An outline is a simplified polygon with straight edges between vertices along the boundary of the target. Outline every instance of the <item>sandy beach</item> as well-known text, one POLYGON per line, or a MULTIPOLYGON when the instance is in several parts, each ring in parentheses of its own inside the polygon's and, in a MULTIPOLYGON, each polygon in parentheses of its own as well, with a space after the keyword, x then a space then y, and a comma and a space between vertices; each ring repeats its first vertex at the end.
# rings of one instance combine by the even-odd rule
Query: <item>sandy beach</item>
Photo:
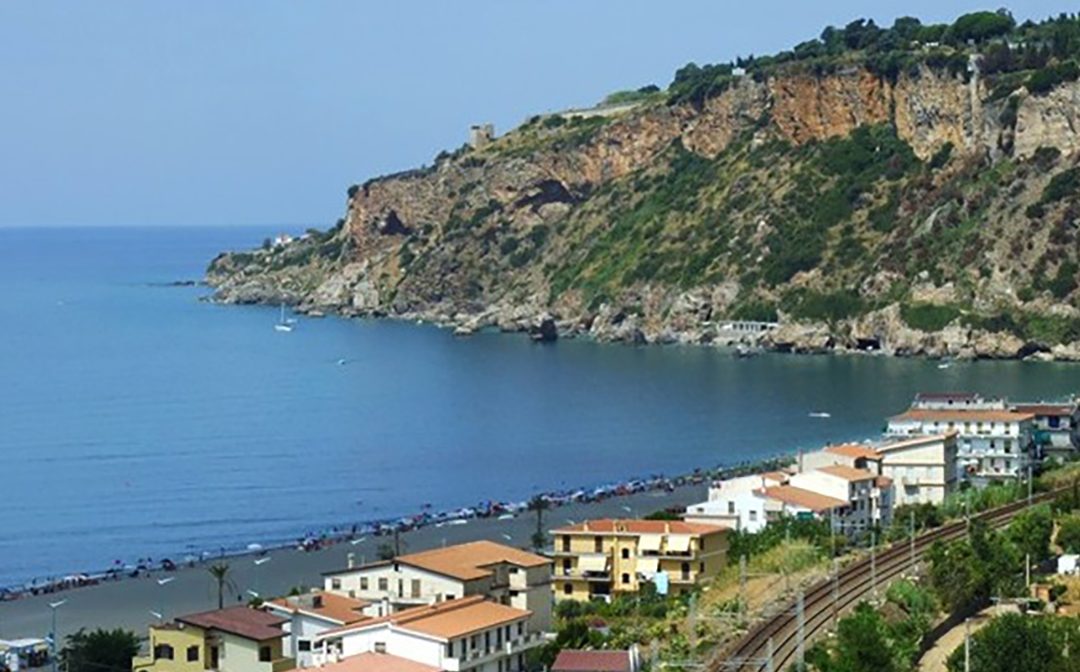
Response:
MULTIPOLYGON (((203 565, 168 573, 162 572, 43 595, 31 596, 0 603, 0 638, 44 637, 50 628, 50 602, 66 600, 56 613, 60 638, 81 628, 128 628, 145 635, 146 627, 158 619, 151 612, 162 613, 167 620, 177 615, 216 608, 216 590, 203 565), (157 581, 166 577, 175 579, 162 586, 157 581)), ((227 605, 248 599, 249 589, 267 597, 286 593, 295 586, 322 586, 321 573, 345 567, 348 553, 354 553, 357 562, 375 561, 378 547, 393 537, 368 537, 358 543, 342 542, 321 550, 309 552, 291 549, 272 550, 265 554, 271 560, 256 567, 253 555, 229 558, 236 590, 227 595, 227 605)), ((590 518, 644 516, 655 511, 703 500, 707 495, 707 485, 678 486, 673 492, 651 491, 609 498, 599 502, 568 504, 545 512, 545 530, 590 518)), ((535 514, 523 513, 508 521, 491 518, 473 519, 464 524, 425 527, 402 534, 403 552, 411 552, 444 545, 479 539, 488 539, 520 547, 528 546, 535 527, 535 514)))

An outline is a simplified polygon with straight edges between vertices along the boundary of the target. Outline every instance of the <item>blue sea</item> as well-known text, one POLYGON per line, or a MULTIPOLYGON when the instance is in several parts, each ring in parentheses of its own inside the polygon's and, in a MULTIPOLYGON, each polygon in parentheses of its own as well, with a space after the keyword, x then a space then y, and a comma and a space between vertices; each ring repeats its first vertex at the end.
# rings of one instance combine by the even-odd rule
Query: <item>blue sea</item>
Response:
POLYGON ((200 279, 207 262, 221 250, 253 247, 277 228, 140 228, 0 229, 0 325, 0 586, 108 567, 115 561, 169 557, 290 540, 327 527, 418 512, 427 503, 438 509, 466 506, 488 499, 521 500, 537 492, 746 461, 833 441, 870 437, 919 390, 973 390, 1017 396, 1053 398, 1077 391, 1079 369, 1072 365, 976 362, 940 370, 934 362, 864 357, 807 357, 772 355, 740 361, 724 351, 691 347, 634 347, 570 340, 540 346, 521 336, 483 333, 463 340, 435 327, 393 321, 301 318, 293 333, 275 332, 276 307, 222 307, 203 301, 207 288, 167 286, 173 281, 200 279), (809 412, 831 412, 830 419, 811 419, 809 412))

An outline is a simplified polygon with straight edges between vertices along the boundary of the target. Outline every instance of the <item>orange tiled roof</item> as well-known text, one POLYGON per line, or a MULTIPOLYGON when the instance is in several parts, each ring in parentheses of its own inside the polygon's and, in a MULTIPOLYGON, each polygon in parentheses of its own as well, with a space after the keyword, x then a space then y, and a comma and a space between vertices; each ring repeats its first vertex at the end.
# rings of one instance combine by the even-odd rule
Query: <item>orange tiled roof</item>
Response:
POLYGON ((218 630, 256 641, 264 641, 283 637, 287 634, 280 627, 287 620, 263 611, 250 608, 246 606, 237 606, 213 611, 198 613, 175 618, 177 622, 196 626, 201 628, 218 630))
POLYGON ((507 606, 488 600, 482 594, 407 609, 397 613, 348 626, 327 631, 318 636, 318 640, 388 624, 406 630, 410 630, 433 636, 444 640, 464 636, 506 624, 527 619, 532 612, 507 606))
POLYGON ((894 420, 934 421, 941 422, 1014 422, 1033 419, 1033 414, 997 409, 987 409, 983 410, 975 409, 911 409, 890 419, 894 420))
POLYGON ((440 672, 440 668, 427 665, 394 655, 368 652, 345 658, 335 663, 327 664, 319 668, 320 672, 440 672))
POLYGON ((766 497, 796 506, 818 512, 841 507, 847 505, 845 501, 793 486, 786 485, 765 488, 761 493, 766 497))
POLYGON ((500 563, 507 563, 521 567, 537 567, 549 564, 551 560, 542 556, 490 541, 483 540, 404 555, 396 558, 397 562, 463 580, 471 580, 485 577, 491 575, 491 570, 485 568, 500 563))
POLYGON ((359 612, 371 602, 324 591, 314 591, 303 595, 286 597, 270 600, 269 604, 274 605, 291 613, 304 613, 313 614, 345 625, 371 618, 359 612), (320 607, 315 604, 316 599, 320 602, 320 607))
POLYGON ((824 449, 827 452, 853 458, 863 458, 875 460, 881 460, 881 455, 871 447, 863 444, 856 444, 842 444, 829 446, 824 449))
POLYGON ((553 530, 555 534, 576 533, 625 534, 667 534, 706 535, 719 532, 726 532, 727 528, 718 526, 680 521, 647 520, 641 519, 600 519, 587 521, 574 525, 553 530))
POLYGON ((867 470, 854 468, 844 465, 830 465, 818 469, 818 471, 850 481, 856 482, 874 479, 876 475, 867 470))

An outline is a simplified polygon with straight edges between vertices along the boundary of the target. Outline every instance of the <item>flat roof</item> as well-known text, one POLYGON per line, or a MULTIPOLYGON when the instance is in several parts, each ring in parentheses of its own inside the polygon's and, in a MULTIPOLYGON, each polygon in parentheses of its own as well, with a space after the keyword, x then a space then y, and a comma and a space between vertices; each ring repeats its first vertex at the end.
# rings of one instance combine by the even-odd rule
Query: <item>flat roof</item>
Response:
POLYGON ((890 420, 934 421, 941 422, 955 421, 964 422, 1015 422, 1033 419, 1034 415, 1030 413, 1024 413, 1000 409, 911 409, 897 416, 893 416, 890 420))
POLYGON ((661 534, 706 535, 721 532, 726 532, 727 528, 718 526, 680 521, 649 520, 639 519, 600 519, 587 521, 577 524, 552 530, 556 534, 578 533, 611 534, 661 534))

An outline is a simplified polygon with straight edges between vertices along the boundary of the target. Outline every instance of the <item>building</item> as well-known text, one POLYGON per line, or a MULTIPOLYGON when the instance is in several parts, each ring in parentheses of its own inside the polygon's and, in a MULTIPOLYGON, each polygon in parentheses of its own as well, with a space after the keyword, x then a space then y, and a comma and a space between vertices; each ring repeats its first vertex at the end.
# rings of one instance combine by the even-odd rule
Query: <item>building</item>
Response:
POLYGON ((494 139, 495 134, 494 127, 492 123, 475 124, 470 127, 470 137, 469 144, 474 149, 480 149, 491 143, 494 139))
POLYGON ((894 506, 928 503, 938 505, 944 502, 946 497, 958 489, 957 455, 957 432, 951 431, 943 434, 934 434, 922 436, 913 436, 884 442, 876 446, 876 451, 881 455, 880 473, 892 480, 894 487, 894 506))
POLYGON ((285 620, 283 628, 288 634, 285 650, 286 654, 295 659, 297 667, 312 667, 312 641, 319 635, 327 631, 371 619, 364 611, 372 606, 370 602, 323 591, 314 591, 309 593, 270 600, 263 604, 264 610, 285 620))
POLYGON ((149 657, 137 657, 132 662, 133 672, 198 672, 204 670, 223 672, 284 672, 295 667, 295 660, 284 656, 283 641, 287 634, 282 627, 287 621, 273 614, 243 606, 238 606, 179 617, 170 623, 151 627, 149 631, 149 657))
POLYGON ((767 522, 764 499, 757 493, 765 488, 785 484, 790 476, 784 472, 774 471, 760 474, 744 476, 714 482, 709 486, 708 499, 704 502, 688 505, 684 517, 685 522, 708 524, 753 533, 758 532, 766 526, 767 522))
POLYGON ((927 409, 915 408, 888 420, 886 437, 890 439, 956 432, 958 441, 957 462, 958 473, 977 484, 984 484, 989 481, 1015 478, 1026 473, 1033 457, 1034 415, 1005 409, 927 409))
POLYGON ((976 393, 968 392, 919 392, 915 397, 911 405, 911 409, 932 410, 1006 410, 1006 405, 1004 399, 993 397, 984 397, 976 393))
POLYGON ((1017 403, 1009 405, 1010 410, 1021 413, 1031 413, 1034 417, 1035 435, 1034 439, 1039 456, 1055 459, 1068 459, 1075 455, 1080 447, 1080 406, 1074 401, 1064 403, 1017 403))
POLYGON ((543 644, 542 633, 529 629, 530 613, 474 595, 434 604, 410 608, 382 617, 326 632, 316 638, 314 659, 316 666, 335 667, 357 656, 389 656, 381 661, 385 666, 369 668, 381 672, 404 661, 429 666, 432 670, 490 672, 524 672, 526 652, 543 644))
POLYGON ((576 650, 564 649, 557 656, 549 672, 639 672, 641 665, 640 655, 637 647, 633 646, 628 650, 576 650))
POLYGON ((797 473, 803 473, 828 466, 840 465, 879 473, 881 455, 870 445, 854 443, 846 443, 827 446, 821 450, 806 453, 800 452, 796 461, 797 473))
POLYGON ((726 529, 719 526, 679 521, 604 519, 586 522, 552 531, 556 564, 554 584, 556 601, 573 600, 608 599, 616 593, 635 593, 644 582, 653 582, 661 591, 669 584, 672 593, 686 592, 702 579, 716 575, 725 566, 728 543, 726 529))
POLYGON ((533 631, 551 630, 552 597, 551 592, 552 561, 545 557, 489 541, 477 541, 405 555, 389 560, 352 567, 324 574, 324 587, 327 592, 376 603, 367 613, 381 617, 414 606, 427 605, 474 595, 481 595, 500 603, 531 612, 533 631))
POLYGON ((842 464, 834 464, 797 474, 790 479, 789 486, 812 492, 844 503, 842 507, 832 509, 832 522, 837 531, 856 536, 878 526, 886 526, 891 522, 892 510, 892 480, 871 471, 842 464))

